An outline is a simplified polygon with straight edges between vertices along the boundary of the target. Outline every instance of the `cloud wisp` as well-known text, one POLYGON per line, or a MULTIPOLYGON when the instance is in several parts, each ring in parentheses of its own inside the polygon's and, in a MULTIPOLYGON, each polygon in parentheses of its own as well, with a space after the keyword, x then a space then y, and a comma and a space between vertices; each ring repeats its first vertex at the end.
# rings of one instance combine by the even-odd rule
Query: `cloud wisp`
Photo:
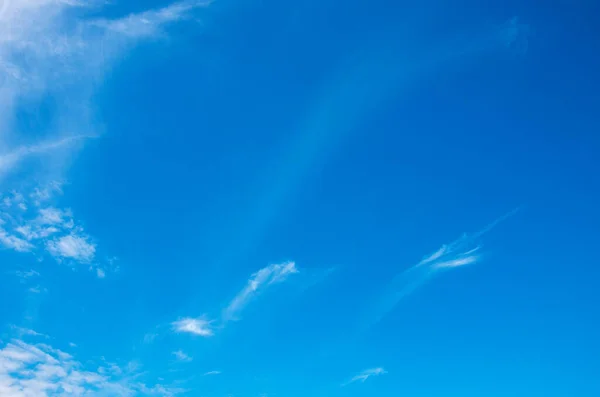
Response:
POLYGON ((62 138, 52 141, 39 143, 26 146, 22 146, 5 153, 0 153, 0 178, 1 178, 12 169, 18 165, 24 160, 29 157, 35 156, 57 151, 61 149, 66 149, 73 148, 78 143, 89 137, 83 136, 72 136, 70 137, 62 138))
POLYGON ((178 362, 190 362, 194 359, 193 358, 181 350, 177 350, 172 353, 175 358, 178 362))
POLYGON ((424 257, 421 261, 395 276, 385 289, 384 293, 379 299, 373 313, 369 315, 370 320, 365 323, 366 330, 378 322, 397 305, 399 301, 429 281, 441 271, 445 271, 477 263, 482 259, 480 238, 502 222, 515 214, 521 208, 517 208, 498 218, 481 230, 472 234, 463 234, 460 238, 448 244, 443 245, 436 251, 424 257))
POLYGON ((257 199, 252 211, 248 211, 248 219, 240 231, 238 249, 227 253, 227 260, 234 262, 244 255, 245 250, 253 246, 266 231, 286 202, 315 167, 327 159, 331 150, 339 145, 368 118, 370 113, 392 95, 409 95, 416 85, 449 68, 461 67, 487 52, 522 52, 526 50, 529 31, 528 25, 513 17, 507 21, 472 33, 466 36, 448 37, 438 45, 432 44, 416 53, 400 44, 403 41, 392 41, 394 45, 373 45, 367 41, 368 48, 360 48, 364 53, 359 62, 353 56, 343 62, 327 82, 306 112, 307 117, 290 136, 290 140, 286 145, 287 151, 282 152, 282 157, 275 160, 273 170, 265 189, 257 199), (402 54, 391 59, 390 54, 402 54))
POLYGON ((162 8, 147 10, 112 19, 91 17, 89 11, 102 11, 103 2, 94 0, 84 1, 56 0, 2 0, 0 4, 0 183, 7 174, 19 167, 26 159, 48 155, 48 161, 43 162, 42 171, 49 173, 64 164, 81 145, 84 139, 99 135, 92 104, 93 93, 105 75, 123 56, 130 48, 143 40, 153 39, 164 35, 166 26, 192 17, 195 9, 208 6, 208 1, 192 0, 173 3, 162 8), (20 126, 15 116, 20 112, 36 113, 46 98, 52 98, 59 106, 52 109, 47 125, 39 125, 35 133, 28 132, 20 126))
POLYGON ((241 312, 247 305, 250 301, 267 287, 271 285, 283 282, 291 275, 298 273, 295 262, 290 261, 279 264, 273 264, 261 269, 257 272, 251 275, 247 282, 246 286, 236 295, 223 312, 223 319, 225 322, 238 319, 241 312))
POLYGON ((178 320, 172 323, 173 330, 178 333, 187 333, 199 336, 206 337, 214 336, 214 332, 212 324, 214 322, 202 317, 196 318, 187 317, 178 320))
POLYGON ((387 370, 386 372, 383 367, 376 367, 378 368, 373 368, 365 370, 351 378, 349 381, 345 382, 342 386, 346 386, 353 383, 358 382, 364 383, 366 381, 371 377, 376 376, 387 374, 387 370))
POLYGON ((20 327, 13 325, 11 327, 16 334, 20 337, 27 336, 36 337, 49 338, 49 336, 38 332, 32 329, 20 327))
MULTIPOLYGON (((68 208, 62 208, 55 206, 55 196, 63 193, 60 184, 55 182, 45 186, 38 187, 27 193, 23 193, 15 191, 0 196, 0 246, 22 253, 31 253, 42 259, 46 256, 50 256, 58 262, 73 265, 84 265, 95 271, 98 278, 103 278, 109 268, 113 267, 109 262, 102 264, 97 258, 97 246, 92 237, 86 233, 83 227, 74 217, 72 211, 68 208)), ((34 271, 20 273, 21 279, 30 278, 39 274, 34 271)))
POLYGON ((299 272, 296 266, 295 262, 290 261, 277 264, 272 264, 261 269, 250 276, 245 286, 229 303, 223 311, 219 320, 209 320, 205 315, 197 318, 189 317, 181 318, 171 324, 173 330, 178 333, 188 333, 194 335, 205 337, 213 336, 216 328, 223 328, 228 322, 239 320, 241 312, 256 297, 270 286, 281 283, 287 280, 290 276, 299 272), (218 326, 214 325, 218 322, 218 326))

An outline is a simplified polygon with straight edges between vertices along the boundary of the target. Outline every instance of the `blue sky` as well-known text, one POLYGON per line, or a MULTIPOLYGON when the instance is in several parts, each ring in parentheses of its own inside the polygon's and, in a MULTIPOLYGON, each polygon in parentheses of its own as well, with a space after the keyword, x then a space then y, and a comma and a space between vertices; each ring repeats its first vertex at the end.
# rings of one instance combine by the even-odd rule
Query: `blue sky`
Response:
POLYGON ((582 0, 548 3, 528 1, 313 1, 134 1, 0 0, 0 395, 9 397, 54 396, 188 396, 215 397, 506 396, 583 397, 600 395, 600 323, 597 246, 600 235, 599 118, 600 56, 596 45, 598 2, 582 0))

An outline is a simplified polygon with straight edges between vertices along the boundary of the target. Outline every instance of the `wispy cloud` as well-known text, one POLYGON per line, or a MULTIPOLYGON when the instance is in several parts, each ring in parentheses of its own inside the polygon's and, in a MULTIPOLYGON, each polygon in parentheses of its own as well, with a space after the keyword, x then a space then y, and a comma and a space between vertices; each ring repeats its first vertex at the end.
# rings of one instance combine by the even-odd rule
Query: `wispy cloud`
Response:
POLYGON ((148 333, 144 335, 143 339, 143 343, 148 344, 152 343, 157 338, 158 334, 154 332, 150 333, 148 333))
POLYGON ((26 328, 24 328, 13 325, 11 327, 16 334, 20 337, 27 336, 40 337, 45 338, 49 338, 49 336, 38 332, 34 330, 26 328))
POLYGON ((38 294, 47 292, 47 289, 38 285, 28 288, 28 291, 31 293, 38 294))
MULTIPOLYGON (((0 0, 0 187, 3 187, 4 178, 27 163, 33 166, 19 178, 22 183, 31 172, 37 177, 41 171, 44 179, 60 175, 60 170, 87 139, 98 135, 92 103, 94 91, 104 76, 132 45, 163 35, 165 26, 194 16, 193 10, 209 5, 207 1, 181 1, 156 9, 152 9, 115 18, 89 17, 89 8, 93 6, 96 16, 101 12, 102 2, 69 0, 0 0), (22 131, 16 118, 17 114, 36 113, 43 98, 53 98, 54 102, 60 104, 47 115, 48 121, 37 128, 35 133, 22 131), (43 161, 27 162, 31 158, 43 161)), ((23 214, 10 213, 0 220, 0 246, 20 252, 38 251, 42 249, 60 261, 74 263, 93 264, 96 259, 96 245, 80 226, 68 221, 72 216, 50 207, 40 208, 60 187, 46 186, 30 194, 28 203, 27 196, 5 195, 0 203, 23 214), (32 205, 38 208, 38 216, 34 219, 28 218, 32 205)), ((95 271, 99 277, 105 276, 105 269, 95 271)))
POLYGON ((205 337, 213 336, 216 328, 223 328, 227 322, 238 320, 241 312, 254 297, 271 285, 282 283, 288 279, 288 277, 299 272, 296 266, 295 262, 289 261, 278 264, 272 264, 261 269, 251 275, 245 286, 229 303, 221 314, 221 317, 214 320, 210 320, 205 316, 196 318, 190 317, 183 318, 176 321, 171 324, 173 331, 180 333, 188 333, 205 337))
POLYGON ((1 177, 28 157, 34 156, 56 151, 62 148, 71 148, 78 142, 86 138, 83 136, 70 136, 72 137, 60 138, 54 141, 40 143, 27 146, 22 146, 5 153, 0 153, 0 177, 1 177))
POLYGON ((387 372, 381 367, 376 367, 378 368, 374 368, 365 370, 351 378, 349 381, 341 385, 344 386, 358 381, 363 382, 364 382, 371 377, 376 376, 387 374, 387 372))
POLYGON ((14 274, 18 277, 23 281, 27 280, 31 278, 40 276, 40 273, 32 269, 31 270, 23 271, 16 271, 14 274))
POLYGON ((102 366, 94 366, 95 370, 87 370, 84 365, 69 354, 45 344, 30 344, 18 339, 4 345, 0 344, 0 395, 12 397, 24 397, 28 396, 45 397, 64 397, 78 395, 103 395, 119 397, 127 397, 140 395, 172 397, 184 391, 179 388, 158 384, 149 385, 139 380, 143 374, 134 371, 123 370, 114 364, 108 367, 102 366))
POLYGON ((97 135, 92 102, 93 92, 103 77, 130 47, 143 40, 151 39, 163 35, 165 26, 193 16, 193 10, 209 5, 207 1, 181 1, 156 9, 152 9, 115 18, 89 18, 89 9, 93 7, 96 15, 101 9, 104 2, 92 1, 48 0, 0 0, 0 178, 19 166, 26 158, 61 152, 59 156, 43 163, 43 171, 50 172, 53 168, 60 167, 81 144, 85 138, 97 135), (18 111, 35 111, 40 100, 48 95, 53 97, 62 105, 50 115, 51 122, 39 128, 41 132, 35 136, 22 133, 14 119, 18 111))
POLYGON ((213 336, 214 332, 212 328, 212 321, 208 320, 203 317, 198 318, 183 318, 176 321, 172 323, 173 330, 179 333, 188 333, 200 336, 207 337, 213 336))
POLYGON ((96 249, 95 245, 89 242, 86 237, 75 234, 74 233, 52 240, 47 243, 47 249, 50 254, 57 258, 63 258, 72 259, 78 262, 86 263, 90 263, 95 255, 96 249))
POLYGON ((12 249, 19 252, 26 252, 31 251, 34 247, 32 244, 25 240, 14 235, 10 235, 7 231, 0 227, 0 244, 7 248, 12 249))
POLYGON ((203 376, 210 376, 217 375, 221 374, 221 371, 208 371, 203 374, 203 376))
POLYGON ((410 294, 440 272, 477 263, 482 259, 480 241, 481 237, 502 222, 516 213, 520 208, 516 208, 495 220, 480 231, 472 234, 464 234, 456 240, 448 244, 442 245, 439 249, 424 257, 421 261, 395 276, 391 281, 378 301, 374 311, 368 315, 370 320, 365 323, 366 329, 379 321, 396 306, 401 299, 410 294))
POLYGON ((175 357, 177 361, 184 362, 190 362, 192 361, 192 357, 191 357, 187 354, 181 350, 177 350, 172 353, 175 357))
MULTIPOLYGON (((86 233, 83 227, 75 218, 72 211, 67 208, 60 208, 52 205, 55 195, 63 193, 59 184, 53 183, 47 186, 38 187, 28 194, 13 192, 0 198, 0 245, 18 252, 31 252, 40 258, 47 254, 61 263, 87 265, 100 278, 106 277, 106 269, 111 267, 112 260, 108 260, 103 265, 97 259, 97 246, 91 236, 86 233), (24 204, 27 210, 21 209, 18 204, 24 204)), ((27 274, 23 273, 22 278, 27 274)))
POLYGON ((261 269, 255 273, 251 275, 245 287, 237 294, 224 311, 223 316, 224 321, 236 320, 243 309, 252 299, 264 289, 271 285, 283 282, 291 275, 298 273, 295 262, 285 262, 280 264, 273 264, 261 269))
POLYGON ((190 11, 196 8, 209 6, 212 1, 197 1, 184 1, 172 4, 161 9, 151 10, 136 14, 131 14, 121 19, 113 20, 100 19, 92 21, 92 25, 98 26, 103 28, 107 31, 134 38, 152 37, 161 33, 161 30, 164 25, 182 20, 188 18, 190 11))

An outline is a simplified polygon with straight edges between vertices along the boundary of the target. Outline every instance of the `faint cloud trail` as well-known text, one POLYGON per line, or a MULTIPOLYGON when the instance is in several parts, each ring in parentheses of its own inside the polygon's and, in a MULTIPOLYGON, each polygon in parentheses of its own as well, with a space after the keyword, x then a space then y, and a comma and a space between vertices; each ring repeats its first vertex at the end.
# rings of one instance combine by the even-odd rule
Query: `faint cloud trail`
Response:
POLYGON ((227 323, 239 320, 241 313, 249 303, 270 286, 284 282, 291 276, 300 273, 294 261, 288 261, 282 263, 269 265, 259 270, 251 275, 244 286, 228 304, 222 312, 219 320, 210 320, 205 316, 194 318, 188 317, 179 319, 171 324, 174 331, 180 333, 187 333, 207 337, 215 335, 215 330, 224 328, 227 323))
POLYGON ((470 234, 464 234, 456 240, 441 247, 433 253, 425 257, 421 261, 395 276, 387 286, 384 293, 377 303, 370 320, 365 323, 363 330, 365 331, 383 319, 398 303, 402 299, 429 281, 441 271, 477 263, 481 258, 480 252, 481 246, 477 241, 483 236, 504 221, 513 216, 519 211, 521 207, 518 207, 498 218, 476 233, 470 234))
POLYGON ((94 134, 99 129, 94 117, 93 94, 107 72, 134 46, 144 40, 156 39, 164 36, 166 27, 177 22, 193 18, 194 10, 206 7, 211 2, 200 0, 186 0, 172 3, 162 7, 111 19, 86 16, 86 11, 92 8, 101 11, 105 2, 93 0, 0 0, 0 178, 15 170, 26 157, 38 157, 43 154, 60 151, 60 158, 47 158, 41 168, 44 173, 61 168, 63 164, 78 147, 73 142, 94 134), (45 97, 52 97, 60 106, 50 112, 49 121, 34 132, 23 131, 15 116, 21 111, 36 113, 41 102, 45 97), (70 137, 65 137, 64 130, 73 131, 70 137), (17 146, 27 141, 27 146, 17 146))
POLYGON ((69 146, 92 136, 86 136, 81 135, 77 136, 73 136, 50 141, 35 144, 28 146, 23 146, 6 153, 0 155, 0 178, 19 163, 27 158, 27 157, 38 154, 43 154, 58 150, 69 146))
POLYGON ((361 372, 360 374, 356 375, 346 382, 341 385, 343 387, 347 386, 352 383, 359 382, 363 383, 371 377, 384 375, 388 373, 381 367, 376 368, 368 369, 361 372))
POLYGON ((327 157, 343 139, 347 136, 390 95, 401 90, 407 91, 415 84, 440 69, 456 63, 463 64, 468 60, 487 51, 510 50, 519 42, 527 40, 528 26, 519 22, 517 17, 479 32, 468 38, 450 39, 431 51, 420 55, 390 58, 388 54, 399 50, 391 44, 380 48, 363 48, 339 67, 337 74, 333 75, 307 111, 308 116, 300 125, 271 173, 266 176, 264 189, 257 199, 246 222, 240 229, 238 249, 220 260, 236 262, 237 256, 242 257, 263 236, 281 208, 315 166, 325 161, 327 157))

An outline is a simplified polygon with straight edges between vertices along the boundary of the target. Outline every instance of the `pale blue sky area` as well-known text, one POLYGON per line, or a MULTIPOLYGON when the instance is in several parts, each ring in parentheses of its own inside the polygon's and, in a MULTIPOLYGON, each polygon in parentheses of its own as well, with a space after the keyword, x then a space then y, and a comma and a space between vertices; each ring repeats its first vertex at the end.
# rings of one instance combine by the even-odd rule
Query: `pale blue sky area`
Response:
POLYGON ((329 397, 592 397, 600 395, 600 299, 597 249, 600 236, 599 122, 600 54, 597 48, 599 3, 595 1, 337 1, 120 1, 0 0, 0 397, 64 397, 68 396, 329 397))

